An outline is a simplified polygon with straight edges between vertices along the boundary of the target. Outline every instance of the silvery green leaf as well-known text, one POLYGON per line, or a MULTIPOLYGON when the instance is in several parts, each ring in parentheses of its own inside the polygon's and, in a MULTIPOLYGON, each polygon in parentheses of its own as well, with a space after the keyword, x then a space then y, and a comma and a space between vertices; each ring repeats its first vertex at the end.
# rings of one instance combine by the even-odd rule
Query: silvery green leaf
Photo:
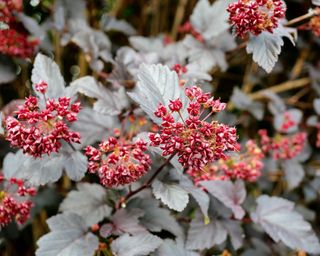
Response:
POLYGON ((77 181, 81 180, 84 176, 87 170, 87 157, 82 154, 81 152, 77 151, 72 151, 71 153, 65 152, 62 156, 62 158, 63 166, 68 177, 72 180, 77 181))
POLYGON ((315 127, 317 126, 318 122, 318 116, 314 115, 310 116, 307 120, 307 122, 306 122, 308 126, 315 127))
POLYGON ((204 72, 206 72, 210 70, 215 66, 219 66, 222 70, 226 70, 228 65, 225 59, 225 54, 223 50, 218 47, 213 47, 200 42, 190 35, 187 35, 183 41, 184 45, 187 47, 188 51, 189 61, 189 65, 187 65, 193 67, 193 65, 197 66, 201 68, 200 70, 204 72))
POLYGON ((159 57, 155 52, 148 53, 144 53, 138 52, 133 49, 129 47, 122 47, 118 50, 114 61, 112 62, 113 66, 112 73, 108 76, 107 80, 113 84, 115 88, 120 88, 126 86, 131 83, 134 83, 136 75, 139 71, 139 67, 142 63, 147 64, 154 64, 160 62, 159 57))
POLYGON ((206 193, 200 188, 195 186, 192 181, 187 178, 187 177, 182 175, 179 182, 180 186, 193 196, 192 197, 196 200, 197 204, 198 203, 201 210, 205 218, 208 218, 208 211, 209 207, 210 199, 207 193, 206 193))
POLYGON ((81 134, 81 147, 91 144, 102 139, 105 139, 108 135, 118 123, 117 119, 111 116, 101 114, 95 111, 90 108, 82 108, 77 117, 79 119, 71 125, 71 129, 81 134))
POLYGON ((170 239, 165 239, 155 253, 155 256, 198 256, 201 254, 194 252, 183 247, 183 244, 177 243, 174 240, 170 239))
MULTIPOLYGON (((164 50, 163 48, 163 53, 160 54, 160 61, 163 61, 167 66, 171 67, 175 65, 176 63, 180 63, 181 65, 185 65, 186 63, 186 58, 188 57, 188 53, 186 47, 181 40, 176 42, 173 42, 169 44, 165 45, 164 50)), ((188 69, 187 72, 188 74, 188 69)))
POLYGON ((122 235, 111 243, 111 248, 113 253, 118 256, 139 256, 148 255, 152 252, 154 251, 161 245, 162 241, 159 237, 146 233, 148 234, 142 234, 131 236, 127 234, 122 235))
POLYGON ((140 218, 140 222, 152 232, 160 232, 161 230, 165 230, 170 232, 178 238, 183 239, 184 235, 182 228, 179 225, 176 220, 171 214, 171 212, 167 209, 159 207, 159 201, 151 198, 146 198, 142 199, 140 198, 136 198, 129 201, 127 207, 130 208, 136 208, 144 210, 145 214, 144 216, 140 218))
POLYGON ((129 36, 136 34, 136 30, 130 24, 124 20, 118 20, 114 17, 109 15, 103 15, 101 21, 101 26, 104 31, 113 31, 113 30, 121 32, 129 36))
POLYGON ((253 115, 257 120, 262 120, 264 113, 264 107, 262 103, 252 101, 252 99, 244 93, 237 87, 235 87, 233 91, 233 93, 231 97, 231 100, 237 108, 243 110, 247 111, 253 115))
POLYGON ((319 114, 320 116, 320 99, 318 99, 320 98, 316 99, 313 101, 313 105, 314 109, 318 116, 319 114))
MULTIPOLYGON (((42 80, 46 82, 48 84, 48 88, 46 92, 46 97, 49 98, 58 98, 64 96, 65 87, 65 83, 58 66, 53 60, 46 56, 40 53, 36 56, 35 60, 31 78, 33 85, 33 86, 38 83, 42 80)), ((38 97, 42 97, 42 96, 39 92, 35 92, 40 96, 38 97)))
POLYGON ((47 234, 41 237, 37 242, 38 248, 36 251, 36 256, 85 256, 94 255, 96 249, 98 249, 99 241, 97 237, 88 231, 83 218, 73 213, 69 213, 67 214, 61 214, 54 216, 47 220, 47 222, 51 231, 47 234))
POLYGON ((310 157, 312 153, 312 149, 309 143, 307 142, 309 141, 306 141, 303 148, 301 152, 292 159, 295 160, 301 163, 307 161, 310 157))
MULTIPOLYGON (((179 80, 176 72, 170 71, 168 67, 159 64, 157 65, 146 65, 142 64, 139 71, 138 75, 138 82, 136 86, 134 91, 128 93, 130 97, 140 105, 140 106, 155 123, 159 123, 162 121, 154 115, 154 113, 160 103, 166 106, 170 103, 170 100, 175 100, 179 98, 181 99, 183 106, 185 106, 189 99, 185 96, 183 88, 181 88, 179 84, 179 80)), ((183 110, 182 115, 187 111, 183 110)))
POLYGON ((128 105, 128 100, 123 88, 121 88, 117 91, 113 92, 99 84, 93 77, 89 76, 85 76, 72 82, 70 86, 74 90, 87 96, 92 98, 96 98, 98 100, 94 104, 94 110, 102 114, 111 115, 116 115, 120 113, 122 109, 128 105))
POLYGON ((144 215, 144 211, 140 209, 131 209, 129 210, 125 209, 121 209, 116 211, 116 213, 112 216, 111 220, 113 224, 113 233, 117 235, 125 233, 130 233, 128 234, 134 235, 144 233, 148 232, 147 231, 139 222, 139 218, 140 218, 144 215))
POLYGON ((312 0, 312 4, 318 6, 320 6, 320 0, 312 0))
POLYGON ((301 110, 297 109, 290 109, 280 114, 276 114, 274 118, 274 126, 277 131, 280 131, 288 133, 296 132, 298 129, 298 125, 300 124, 303 115, 301 110), (288 113, 291 119, 294 123, 295 124, 287 129, 288 130, 283 131, 282 127, 286 120, 285 115, 288 113))
POLYGON ((124 88, 125 87, 120 87, 119 89, 114 91, 110 91, 106 89, 106 93, 104 94, 103 98, 97 100, 94 104, 93 109, 98 112, 104 114, 110 115, 114 115, 114 113, 120 113, 121 111, 129 106, 129 102, 128 97, 124 88))
POLYGON ((87 158, 83 154, 78 151, 72 152, 64 152, 63 154, 59 154, 53 153, 49 155, 44 155, 40 158, 36 158, 23 154, 21 149, 16 154, 10 153, 5 157, 4 162, 4 172, 7 178, 14 177, 27 180, 28 183, 35 186, 44 185, 50 182, 56 182, 61 176, 64 168, 70 179, 78 181, 83 177, 87 169, 87 158))
POLYGON ((56 0, 55 2, 53 16, 53 20, 54 26, 58 31, 62 31, 65 25, 66 21, 65 16, 66 18, 66 12, 65 7, 63 2, 65 1, 61 0, 56 0))
POLYGON ((255 102, 251 100, 249 96, 248 96, 244 93, 237 87, 236 86, 233 90, 232 97, 231 95, 231 100, 237 108, 242 109, 240 110, 245 110, 252 114, 257 120, 262 120, 264 113, 264 109, 263 104, 259 102, 255 102))
POLYGON ((284 102, 280 96, 279 96, 275 93, 270 90, 265 90, 263 93, 264 96, 270 100, 268 103, 268 108, 270 112, 274 115, 276 115, 282 113, 286 110, 286 107, 284 102))
POLYGON ((129 47, 125 46, 118 49, 114 60, 112 63, 113 65, 112 73, 110 75, 107 79, 111 82, 119 83, 119 85, 115 87, 119 87, 121 86, 118 80, 132 80, 132 75, 129 71, 130 66, 132 66, 135 68, 141 64, 138 53, 133 49, 129 47))
POLYGON ((111 61, 112 57, 110 52, 111 48, 111 43, 108 37, 103 32, 98 30, 94 30, 89 28, 90 29, 80 30, 74 34, 71 40, 81 48, 86 54, 90 55, 90 60, 89 64, 92 69, 96 71, 100 71, 103 69, 104 65, 100 58, 106 61, 111 61))
POLYGON ((110 216, 112 209, 108 206, 106 202, 107 194, 105 188, 98 184, 82 183, 77 183, 77 190, 70 191, 67 196, 60 205, 59 210, 65 213, 73 213, 77 214, 83 218, 87 226, 89 227, 99 222, 105 218, 110 216))
POLYGON ((62 156, 55 154, 51 154, 50 156, 46 156, 46 155, 41 158, 36 159, 30 156, 28 156, 22 153, 22 150, 20 150, 16 153, 11 153, 7 154, 4 160, 3 172, 4 172, 6 178, 10 178, 15 177, 19 179, 27 180, 28 183, 35 186, 44 185, 50 182, 54 182, 58 180, 61 176, 63 167, 62 162, 62 156))
POLYGON ((233 93, 231 97, 231 100, 235 106, 236 107, 243 110, 247 110, 250 106, 252 103, 252 101, 250 97, 243 92, 237 87, 235 87, 233 91, 233 93))
POLYGON ((182 79, 191 80, 197 80, 195 81, 201 80, 210 81, 212 80, 212 76, 207 73, 202 71, 201 68, 191 63, 191 64, 186 65, 187 72, 186 73, 182 75, 182 79))
POLYGON ((206 224, 204 222, 201 214, 197 213, 195 218, 191 221, 187 236, 186 247, 187 249, 196 250, 201 250, 210 248, 215 245, 223 243, 227 238, 227 231, 220 221, 216 219, 211 218, 210 223, 206 224))
POLYGON ((190 21, 195 30, 202 35, 204 39, 209 40, 219 35, 224 31, 228 30, 229 26, 228 21, 228 12, 226 11, 228 4, 233 1, 220 0, 216 1, 211 5, 208 0, 200 0, 195 7, 191 16, 190 17, 190 21))
POLYGON ((237 250, 243 246, 243 242, 244 238, 245 237, 244 232, 241 226, 241 222, 240 221, 230 220, 224 220, 222 221, 223 225, 227 231, 227 232, 230 237, 231 243, 234 249, 237 250))
POLYGON ((294 203, 282 198, 276 197, 270 197, 266 195, 263 195, 257 198, 257 208, 251 215, 252 220, 256 223, 261 225, 268 235, 276 242, 282 241, 287 246, 295 250, 303 250, 309 253, 313 253, 317 254, 320 253, 320 245, 317 237, 313 231, 311 225, 303 219, 301 215, 294 211, 294 203))
POLYGON ((201 181, 199 184, 205 188, 211 194, 221 202, 227 207, 231 209, 236 219, 242 219, 245 214, 245 212, 241 206, 240 206, 244 201, 246 197, 246 191, 242 180, 238 180, 233 183, 232 181, 228 180, 218 180, 214 181, 201 181))
POLYGON ((130 38, 129 36, 129 41, 133 48, 141 52, 147 53, 152 52, 160 53, 162 52, 164 47, 163 38, 161 37, 150 38, 146 37, 138 36, 131 36, 130 38))
POLYGON ((28 16, 21 12, 20 12, 16 15, 19 21, 21 21, 24 26, 30 34, 37 38, 41 41, 45 36, 45 32, 41 27, 36 20, 28 16))
POLYGON ((152 184, 152 189, 153 193, 156 198, 161 200, 163 204, 167 205, 169 208, 178 211, 182 211, 187 205, 189 201, 189 197, 187 191, 180 187, 179 185, 175 184, 167 184, 162 182, 158 180, 155 180, 152 184))
POLYGON ((294 45, 294 40, 292 36, 287 29, 280 25, 275 30, 274 28, 273 33, 267 31, 263 32, 257 36, 251 36, 246 48, 248 54, 253 54, 253 60, 269 74, 278 60, 278 56, 281 52, 281 48, 284 44, 283 37, 288 37, 294 45))
POLYGON ((5 157, 3 161, 3 170, 2 170, 5 177, 7 179, 14 177, 19 171, 22 167, 24 163, 27 159, 28 157, 25 155, 24 155, 22 150, 20 150, 15 153, 9 152, 5 157))
POLYGON ((305 175, 305 173, 303 167, 299 162, 294 159, 290 159, 282 161, 281 165, 283 170, 284 170, 285 174, 286 182, 287 180, 288 189, 291 190, 299 186, 299 185, 302 181, 305 175))
POLYGON ((2 55, 0 55, 0 84, 3 84, 8 83, 14 80, 15 80, 16 76, 17 76, 16 71, 16 66, 14 62, 9 57, 2 55))

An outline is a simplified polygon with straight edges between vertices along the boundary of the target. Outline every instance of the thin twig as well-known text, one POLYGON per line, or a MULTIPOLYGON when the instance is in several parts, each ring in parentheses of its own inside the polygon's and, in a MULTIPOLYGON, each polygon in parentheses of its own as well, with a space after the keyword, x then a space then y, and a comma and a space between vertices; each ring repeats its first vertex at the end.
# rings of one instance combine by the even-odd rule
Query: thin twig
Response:
MULTIPOLYGON (((311 81, 310 78, 306 77, 307 78, 303 78, 295 80, 289 81, 270 87, 266 89, 263 89, 253 93, 247 95, 253 100, 257 100, 261 99, 266 98, 265 92, 270 91, 271 91, 275 93, 279 93, 290 90, 306 86, 306 85, 310 84, 311 81)), ((231 102, 229 102, 228 105, 228 109, 229 111, 233 110, 234 106, 235 105, 231 102)))
POLYGON ((295 25, 295 24, 305 20, 314 17, 312 16, 320 15, 320 10, 318 9, 313 9, 311 10, 307 13, 301 16, 295 18, 289 21, 284 25, 286 26, 290 26, 295 25))
POLYGON ((298 80, 289 81, 270 87, 266 89, 261 90, 251 94, 249 94, 249 97, 253 100, 255 100, 265 98, 265 97, 264 93, 267 91, 271 91, 275 93, 278 93, 306 86, 307 85, 311 83, 310 78, 306 77, 307 78, 296 79, 298 80))
POLYGON ((133 196, 146 188, 150 187, 153 181, 157 176, 172 159, 175 155, 175 153, 168 158, 166 160, 155 172, 149 179, 149 180, 145 182, 145 183, 138 188, 134 190, 132 190, 124 197, 120 198, 120 199, 116 204, 115 208, 118 209, 120 208, 122 204, 123 204, 129 199, 133 196))

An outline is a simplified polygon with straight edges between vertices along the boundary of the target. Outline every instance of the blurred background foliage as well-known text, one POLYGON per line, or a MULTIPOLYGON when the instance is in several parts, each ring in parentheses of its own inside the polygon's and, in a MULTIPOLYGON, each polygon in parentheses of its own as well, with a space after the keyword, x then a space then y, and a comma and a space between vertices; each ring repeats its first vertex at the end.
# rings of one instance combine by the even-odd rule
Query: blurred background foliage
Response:
MULTIPOLYGON (((221 72, 218 68, 211 71, 213 79, 211 83, 216 95, 224 101, 228 101, 235 85, 239 86, 247 93, 288 82, 288 87, 293 86, 296 80, 303 78, 309 79, 308 65, 319 67, 319 38, 314 37, 309 31, 301 31, 298 39, 297 48, 286 42, 279 61, 273 73, 269 75, 264 74, 259 82, 254 81, 254 74, 258 75, 261 70, 252 62, 251 57, 242 49, 228 53, 227 58, 230 66, 226 72, 221 72)), ((155 36, 161 33, 167 34, 176 40, 184 36, 178 33, 178 27, 188 20, 197 0, 87 0, 86 16, 92 28, 99 28, 99 22, 103 14, 108 13, 113 16, 127 21, 137 30, 139 35, 148 36, 155 36)), ((0 255, 9 256, 21 255, 26 256, 34 254, 37 239, 49 230, 45 222, 48 217, 56 214, 60 203, 63 197, 69 190, 72 184, 66 180, 60 180, 54 189, 49 187, 40 191, 36 199, 36 207, 33 211, 33 218, 27 223, 25 228, 20 231, 14 223, 0 232, 0 255)), ((86 75, 92 75, 101 81, 105 80, 100 75, 90 69, 79 47, 71 43, 64 47, 60 45, 58 32, 50 31, 50 38, 54 44, 53 58, 58 63, 66 81, 69 82, 78 77, 86 75)), ((2 108, 13 100, 22 99, 30 93, 30 76, 33 60, 8 60, 8 65, 12 65, 18 76, 13 82, 0 85, 0 107, 2 108)), ((287 104, 302 109, 306 115, 313 111, 312 101, 315 95, 309 86, 301 88, 301 86, 287 92, 283 92, 282 96, 287 104)), ((53 15, 55 0, 31 0, 24 2, 24 13, 42 24, 48 16, 53 15)), ((311 1, 299 0, 286 1, 288 10, 287 15, 288 20, 306 13, 310 7, 311 1)), ((239 134, 250 137, 259 128, 267 128, 264 122, 258 122, 254 119, 244 115, 245 122, 239 134)), ((119 32, 109 32, 108 35, 112 43, 112 52, 115 53, 121 46, 128 45, 128 38, 119 32)), ((1 138, 0 154, 1 160, 10 149, 8 143, 1 138)), ((319 213, 319 200, 312 203, 309 208, 319 213)), ((106 66, 104 72, 109 74, 112 66, 106 66)), ((320 224, 320 215, 317 215, 315 223, 320 224)), ((305 84, 310 85, 310 79, 305 84)))

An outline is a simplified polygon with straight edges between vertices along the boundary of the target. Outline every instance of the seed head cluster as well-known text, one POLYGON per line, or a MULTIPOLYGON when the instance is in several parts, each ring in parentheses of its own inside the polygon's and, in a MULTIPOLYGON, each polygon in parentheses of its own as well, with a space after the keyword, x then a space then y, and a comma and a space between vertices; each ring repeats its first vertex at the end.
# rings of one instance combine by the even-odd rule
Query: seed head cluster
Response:
POLYGON ((239 145, 237 141, 236 129, 215 121, 207 122, 211 115, 222 110, 226 107, 226 103, 221 103, 219 99, 214 99, 209 93, 205 93, 198 87, 194 86, 185 90, 185 94, 190 100, 188 106, 183 106, 181 99, 171 100, 167 107, 160 103, 154 115, 163 120, 157 133, 150 133, 149 137, 151 141, 151 146, 161 147, 163 157, 177 153, 179 161, 185 168, 200 171, 210 163, 221 158, 226 158, 226 151, 235 151, 239 150, 239 145), (187 108, 188 117, 184 120, 182 119, 181 110, 187 108), (181 117, 181 121, 175 121, 173 114, 178 113, 181 117))
POLYGON ((0 53, 6 55, 22 58, 27 58, 31 57, 34 53, 36 48, 39 43, 39 40, 34 38, 33 39, 29 37, 27 31, 25 31, 21 25, 17 20, 14 14, 22 11, 22 1, 18 0, 0 0, 0 21, 9 27, 5 29, 0 29, 0 53))
POLYGON ((146 144, 143 140, 139 139, 135 142, 123 141, 114 137, 109 137, 107 140, 100 143, 98 149, 91 146, 86 146, 86 154, 89 158, 88 168, 89 172, 99 174, 101 184, 107 187, 115 187, 121 185, 129 184, 136 181, 145 174, 146 174, 149 169, 151 164, 151 160, 148 154, 144 153, 147 149, 146 144))
POLYGON ((273 30, 279 26, 279 20, 285 17, 286 8, 282 0, 238 0, 237 2, 229 4, 227 10, 229 13, 229 20, 231 24, 234 28, 236 35, 243 38, 249 33, 257 36, 264 31, 268 31, 272 33, 273 30))
POLYGON ((261 171, 263 167, 263 161, 264 155, 262 151, 254 141, 248 140, 243 151, 239 154, 237 154, 230 156, 226 159, 222 159, 210 165, 206 166, 202 172, 199 172, 193 169, 186 171, 191 176, 195 183, 205 180, 220 180, 239 179, 244 180, 249 182, 253 182, 257 180, 261 175, 261 171))
MULTIPOLYGON (((6 118, 6 139, 10 142, 12 147, 21 148, 23 152, 34 157, 40 157, 44 154, 49 154, 53 152, 58 152, 62 145, 61 142, 63 140, 69 143, 80 143, 80 134, 69 129, 68 124, 77 120, 77 115, 80 109, 80 103, 78 102, 71 104, 69 97, 62 97, 57 100, 53 99, 45 99, 45 109, 40 109, 37 97, 31 96, 25 99, 25 103, 16 111, 16 117, 10 116, 6 118)), ((35 86, 36 90, 42 93, 44 97, 48 85, 43 81, 35 86)))
POLYGON ((13 221, 15 221, 20 224, 24 223, 28 220, 32 206, 33 206, 32 202, 27 198, 36 194, 36 190, 32 187, 28 188, 25 186, 23 181, 18 179, 12 178, 8 180, 3 177, 3 175, 0 175, 0 182, 2 189, 0 189, 0 229, 13 221))
POLYGON ((260 136, 260 141, 263 152, 268 153, 276 160, 281 159, 291 159, 301 153, 305 145, 307 138, 307 134, 304 132, 300 132, 290 135, 286 135, 278 134, 274 137, 269 137, 266 130, 263 129, 258 131, 258 133, 260 136))

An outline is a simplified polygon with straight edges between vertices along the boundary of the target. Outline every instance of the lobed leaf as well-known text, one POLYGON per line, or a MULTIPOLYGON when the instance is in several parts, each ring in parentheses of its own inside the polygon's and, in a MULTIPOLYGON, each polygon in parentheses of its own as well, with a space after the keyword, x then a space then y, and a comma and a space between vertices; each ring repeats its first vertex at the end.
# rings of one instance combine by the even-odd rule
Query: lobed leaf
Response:
POLYGON ((288 185, 288 189, 291 190, 299 186, 305 176, 305 172, 302 165, 296 160, 294 159, 287 159, 289 160, 284 160, 281 164, 281 166, 285 173, 285 177, 288 185))
POLYGON ((216 1, 211 5, 208 0, 199 0, 193 10, 193 12, 190 18, 190 22, 196 31, 202 35, 206 40, 210 40, 214 37, 218 36, 229 28, 228 19, 228 12, 226 11, 228 4, 233 1, 227 0, 220 0, 216 1))
POLYGON ((47 220, 47 222, 51 231, 47 234, 41 237, 37 242, 39 248, 35 251, 37 256, 85 256, 94 255, 96 249, 98 249, 99 241, 97 237, 91 233, 87 231, 84 219, 78 215, 71 213, 66 214, 61 214, 54 216, 47 220))
POLYGON ((83 183, 77 183, 77 190, 69 192, 67 196, 60 205, 59 210, 65 213, 73 213, 77 214, 83 218, 85 222, 88 227, 99 222, 105 218, 110 216, 112 209, 108 206, 106 202, 107 196, 106 190, 102 186, 97 184, 83 183))
POLYGON ((162 241, 160 238, 154 235, 148 234, 142 234, 131 236, 127 235, 129 234, 125 234, 114 240, 111 244, 111 248, 113 253, 118 256, 139 256, 148 255, 152 252, 154 251, 161 245, 162 241))
POLYGON ((223 243, 227 237, 227 231, 220 221, 211 218, 210 223, 205 224, 201 215, 202 214, 197 214, 190 224, 186 244, 186 249, 198 250, 209 249, 215 245, 223 243))
POLYGON ((242 180, 238 180, 233 183, 232 181, 228 180, 218 180, 214 181, 201 181, 199 184, 202 186, 211 194, 221 202, 227 207, 231 209, 236 219, 242 219, 245 214, 245 212, 241 206, 240 206, 244 201, 246 197, 246 191, 242 180))
POLYGON ((320 253, 320 245, 317 237, 313 231, 311 225, 303 219, 301 215, 294 210, 294 204, 291 202, 285 199, 277 197, 272 197, 265 195, 263 195, 257 198, 257 208, 251 215, 252 220, 256 223, 261 225, 266 232, 276 242, 282 241, 286 245, 292 249, 299 250, 303 250, 309 253, 320 253))
POLYGON ((120 235, 118 234, 128 233, 132 235, 138 234, 145 233, 147 232, 146 228, 139 224, 139 218, 140 218, 145 214, 143 210, 139 209, 132 209, 129 211, 125 209, 120 209, 112 216, 111 220, 113 224, 113 233, 120 235))
POLYGON ((189 197, 187 191, 178 185, 174 184, 166 184, 158 180, 155 180, 152 184, 152 190, 155 197, 160 200, 171 209, 178 211, 182 211, 187 205, 189 201, 189 197))
MULTIPOLYGON (((33 87, 42 80, 48 84, 48 88, 46 92, 46 98, 58 98, 64 96, 65 87, 65 83, 58 66, 53 60, 43 54, 39 53, 36 57, 34 62, 34 66, 32 72, 31 80, 33 84, 33 87)), ((43 96, 38 92, 35 93, 41 98, 43 96)))
POLYGON ((257 36, 251 36, 246 49, 248 54, 253 54, 253 60, 268 73, 270 73, 278 60, 278 56, 281 52, 281 47, 285 44, 282 37, 286 37, 290 39, 292 43, 294 43, 293 38, 289 32, 284 27, 280 25, 279 27, 273 30, 273 34, 267 31, 263 32, 257 36))
POLYGON ((142 64, 138 73, 138 82, 134 91, 129 93, 128 93, 130 97, 140 105, 140 106, 152 120, 156 123, 161 122, 161 119, 157 118, 154 114, 159 104, 161 103, 166 106, 170 103, 170 100, 175 100, 180 98, 184 106, 188 100, 179 84, 179 80, 176 72, 170 71, 168 67, 159 64, 157 65, 148 65, 142 64))

